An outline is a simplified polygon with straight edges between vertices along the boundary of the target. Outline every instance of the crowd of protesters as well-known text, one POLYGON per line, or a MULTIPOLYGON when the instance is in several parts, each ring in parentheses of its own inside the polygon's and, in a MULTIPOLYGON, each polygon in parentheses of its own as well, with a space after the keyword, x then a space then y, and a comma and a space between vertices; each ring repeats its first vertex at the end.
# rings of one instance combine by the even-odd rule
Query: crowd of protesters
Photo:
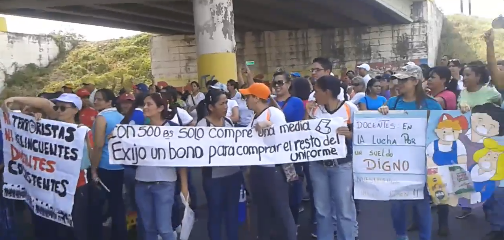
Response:
MULTIPOLYGON (((386 115, 392 110, 459 110, 466 112, 479 105, 488 104, 501 105, 502 97, 498 90, 504 90, 504 72, 500 71, 493 50, 493 32, 489 31, 485 36, 488 49, 488 63, 476 62, 466 64, 444 55, 439 65, 434 67, 409 62, 397 69, 379 73, 373 72, 369 64, 363 63, 342 76, 333 76, 332 61, 325 58, 315 58, 310 68, 311 76, 302 77, 296 72, 276 71, 269 81, 263 74, 255 75, 246 66, 238 72, 238 79, 222 83, 216 80, 206 82, 204 88, 196 81, 190 83, 191 91, 181 92, 164 82, 150 85, 139 83, 131 91, 123 88, 117 96, 111 89, 96 89, 94 82, 84 82, 80 90, 66 84, 59 93, 43 93, 36 97, 14 97, 5 100, 3 107, 7 112, 12 105, 18 105, 21 112, 37 117, 84 125, 92 129, 84 145, 85 153, 82 162, 82 178, 75 194, 73 214, 74 226, 70 228, 32 214, 31 222, 36 240, 56 240, 61 239, 96 240, 103 239, 103 228, 109 224, 112 240, 127 240, 126 216, 128 211, 136 211, 138 215, 136 228, 138 240, 175 240, 180 227, 181 205, 180 193, 187 198, 198 216, 198 197, 194 184, 202 184, 207 201, 207 227, 209 240, 239 240, 238 208, 240 189, 245 188, 257 210, 257 236, 258 240, 277 239, 296 240, 299 223, 299 213, 303 211, 302 201, 309 201, 311 209, 312 236, 321 240, 357 240, 359 233, 358 220, 359 202, 353 199, 352 145, 352 121, 355 113, 362 110, 375 110, 386 115), (290 181, 286 179, 288 168, 272 165, 258 166, 201 168, 198 172, 184 168, 110 165, 109 161, 108 142, 111 134, 117 124, 168 126, 227 127, 252 127, 258 129, 300 120, 342 117, 348 125, 337 129, 338 134, 345 136, 348 154, 345 158, 294 164, 292 169, 300 178, 290 181), (194 183, 190 174, 202 174, 202 183, 194 183), (225 226, 225 234, 220 233, 222 222, 225 226), (97 182, 101 182, 109 189, 105 190, 97 182)), ((398 240, 408 240, 408 231, 418 231, 421 240, 430 240, 432 223, 430 199, 427 189, 422 200, 392 201, 391 221, 398 240), (408 228, 406 224, 406 211, 410 206, 414 211, 414 224, 408 228)), ((493 228, 485 240, 504 240, 504 188, 497 188, 492 199, 486 202, 487 219, 493 228)), ((12 200, 0 198, 0 240, 16 240, 14 213, 21 207, 12 200)), ((438 205, 438 236, 449 236, 448 207, 438 205)), ((471 208, 465 207, 462 215, 456 218, 463 219, 471 214, 471 208)))

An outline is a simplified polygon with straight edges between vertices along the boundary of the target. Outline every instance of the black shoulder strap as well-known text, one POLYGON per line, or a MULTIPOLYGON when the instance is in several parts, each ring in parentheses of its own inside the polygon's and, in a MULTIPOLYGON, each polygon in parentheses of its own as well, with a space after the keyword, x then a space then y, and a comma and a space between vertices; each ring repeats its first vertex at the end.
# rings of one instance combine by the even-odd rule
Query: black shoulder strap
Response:
POLYGON ((229 125, 234 126, 234 125, 230 119, 226 117, 224 118, 227 123, 229 123, 229 125))
POLYGON ((211 123, 207 120, 209 119, 204 118, 207 124, 207 127, 210 127, 211 125, 211 123))
POLYGON ((288 102, 291 98, 293 96, 291 96, 287 98, 284 103, 282 107, 281 108, 282 111, 286 106, 288 102))
POLYGON ((393 109, 390 110, 396 110, 397 105, 399 101, 401 98, 399 95, 396 99, 393 109))

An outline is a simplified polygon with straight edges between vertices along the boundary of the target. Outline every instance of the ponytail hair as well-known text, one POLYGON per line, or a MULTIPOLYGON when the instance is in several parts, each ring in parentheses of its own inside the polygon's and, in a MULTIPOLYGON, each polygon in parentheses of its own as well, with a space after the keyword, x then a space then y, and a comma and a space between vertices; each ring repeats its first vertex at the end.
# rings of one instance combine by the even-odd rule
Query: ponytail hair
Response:
POLYGON ((199 102, 196 108, 197 114, 197 121, 199 121, 204 118, 210 114, 210 110, 209 107, 210 105, 215 106, 215 105, 218 101, 220 96, 224 94, 225 96, 225 92, 218 89, 210 88, 208 92, 205 95, 205 99, 199 102))

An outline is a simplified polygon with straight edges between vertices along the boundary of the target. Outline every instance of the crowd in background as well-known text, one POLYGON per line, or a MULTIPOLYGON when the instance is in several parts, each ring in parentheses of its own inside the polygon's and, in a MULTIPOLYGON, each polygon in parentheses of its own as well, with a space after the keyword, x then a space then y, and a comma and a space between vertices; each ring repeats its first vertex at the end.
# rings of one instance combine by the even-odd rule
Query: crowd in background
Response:
MULTIPOLYGON (((222 240, 221 223, 225 225, 225 235, 228 240, 238 240, 238 206, 241 188, 247 189, 257 210, 257 232, 259 240, 276 239, 296 240, 299 223, 299 213, 303 211, 302 200, 309 201, 312 209, 310 223, 313 227, 312 236, 322 240, 358 240, 358 222, 359 202, 353 199, 352 146, 353 113, 362 110, 376 110, 385 115, 392 110, 459 110, 466 112, 479 105, 490 104, 501 105, 502 97, 498 90, 503 90, 504 81, 493 52, 493 32, 488 32, 485 37, 489 51, 487 64, 476 62, 465 64, 444 55, 439 65, 434 67, 409 62, 394 71, 390 69, 376 75, 368 63, 362 63, 342 76, 333 76, 333 63, 328 58, 315 58, 310 68, 311 76, 302 77, 298 72, 276 71, 270 80, 261 74, 254 75, 246 65, 238 73, 238 80, 229 79, 226 84, 214 80, 206 82, 203 93, 199 82, 190 82, 191 91, 181 92, 164 81, 148 86, 142 83, 135 85, 132 90, 122 89, 117 96, 111 89, 96 89, 93 82, 84 82, 81 89, 66 84, 59 93, 42 93, 37 97, 14 97, 5 100, 3 108, 6 112, 18 105, 21 112, 40 118, 85 125, 91 129, 84 147, 85 151, 81 168, 81 179, 75 195, 73 215, 74 227, 70 228, 32 214, 31 220, 36 240, 76 239, 81 240, 102 240, 104 224, 110 226, 112 240, 127 240, 126 213, 130 209, 138 213, 137 225, 138 239, 152 240, 156 239, 175 240, 180 226, 181 204, 180 193, 187 198, 198 216, 198 198, 194 185, 202 184, 209 214, 207 221, 208 236, 212 240, 222 240), (266 128, 272 125, 308 119, 342 117, 348 125, 337 129, 338 134, 345 136, 349 154, 344 158, 306 163, 258 166, 201 168, 198 172, 183 168, 110 165, 107 145, 116 124, 168 126, 243 127, 266 128), (201 174, 204 182, 194 183, 190 174, 201 174), (109 190, 104 190, 97 182, 102 182, 109 190)), ((421 240, 431 240, 432 220, 429 195, 426 188, 423 200, 392 201, 391 219, 398 240, 408 239, 407 230, 418 231, 421 240), (409 206, 414 209, 414 224, 408 228, 406 224, 406 210, 409 206)), ((487 218, 493 229, 486 240, 504 239, 504 199, 496 197, 486 203, 487 218)), ((0 240, 15 240, 14 201, 2 198, 0 204, 0 240)), ((438 206, 438 235, 449 236, 447 206, 438 206)), ((465 205, 461 220, 471 214, 471 208, 465 205)), ((499 188, 494 194, 500 197, 504 188, 499 188)))

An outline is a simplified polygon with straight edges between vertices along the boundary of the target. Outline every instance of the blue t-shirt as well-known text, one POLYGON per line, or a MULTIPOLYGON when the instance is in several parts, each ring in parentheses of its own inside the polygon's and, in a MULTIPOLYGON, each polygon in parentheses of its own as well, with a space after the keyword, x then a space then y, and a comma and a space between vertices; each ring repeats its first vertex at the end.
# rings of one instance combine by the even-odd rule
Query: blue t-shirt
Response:
POLYGON ((366 105, 367 110, 378 110, 378 108, 384 105, 387 101, 387 100, 385 97, 381 96, 377 96, 376 100, 368 96, 365 96, 359 100, 359 104, 363 104, 366 105))
MULTIPOLYGON (((108 144, 109 140, 108 137, 112 132, 118 123, 119 125, 122 120, 125 117, 113 108, 112 108, 101 111, 98 116, 102 116, 106 119, 105 140, 104 146, 103 148, 101 158, 99 165, 99 168, 110 170, 122 170, 124 169, 123 165, 119 164, 109 164, 109 157, 108 144)), ((93 124, 92 132, 93 130, 93 135, 95 135, 95 129, 93 124)))
POLYGON ((388 100, 387 105, 388 106, 390 110, 443 110, 440 104, 434 99, 429 97, 424 100, 420 107, 421 108, 417 108, 416 101, 409 102, 405 102, 402 97, 393 97, 388 100))
POLYGON ((305 115, 305 111, 303 102, 300 98, 296 97, 291 97, 285 101, 277 101, 278 104, 285 116, 287 122, 293 122, 303 120, 305 115))
POLYGON ((142 111, 139 109, 135 109, 130 119, 130 120, 129 124, 136 125, 143 125, 145 121, 145 118, 142 111))

